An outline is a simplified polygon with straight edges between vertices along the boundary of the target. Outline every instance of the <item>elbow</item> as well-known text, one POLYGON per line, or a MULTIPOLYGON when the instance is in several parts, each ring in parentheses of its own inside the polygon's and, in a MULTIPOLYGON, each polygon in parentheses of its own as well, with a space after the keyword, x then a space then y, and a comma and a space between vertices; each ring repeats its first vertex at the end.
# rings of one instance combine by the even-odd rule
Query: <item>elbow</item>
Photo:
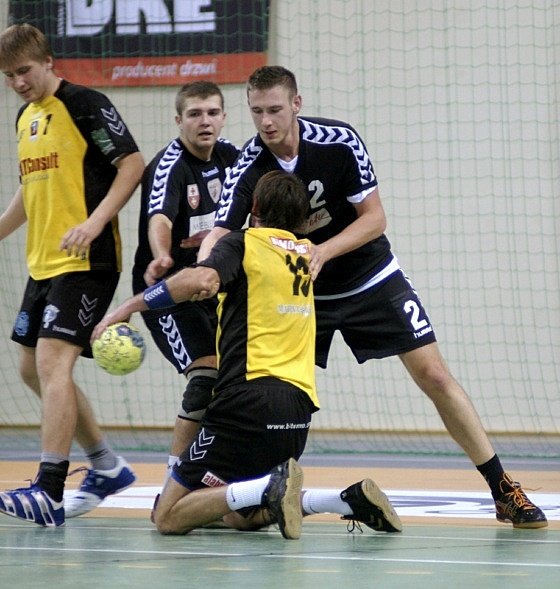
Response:
POLYGON ((385 215, 384 214, 381 220, 380 219, 379 228, 379 236, 385 233, 387 226, 387 220, 385 215))

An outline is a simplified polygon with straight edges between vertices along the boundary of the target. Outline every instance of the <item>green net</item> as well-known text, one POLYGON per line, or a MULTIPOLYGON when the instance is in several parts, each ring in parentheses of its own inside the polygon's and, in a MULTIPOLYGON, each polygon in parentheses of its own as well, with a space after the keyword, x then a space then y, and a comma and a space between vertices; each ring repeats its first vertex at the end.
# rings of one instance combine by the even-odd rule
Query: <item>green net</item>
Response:
MULTIPOLYGON (((273 2, 191 2, 106 0, 43 2, 11 2, 18 17, 42 13, 67 78, 73 81, 92 54, 102 70, 125 78, 100 82, 125 119, 148 160, 176 134, 172 101, 179 81, 135 75, 134 66, 177 64, 194 63, 227 57, 228 76, 211 75, 223 84, 228 115, 224 135, 239 146, 255 132, 247 109, 243 80, 259 61, 286 66, 296 74, 303 99, 303 114, 336 118, 350 122, 362 135, 373 159, 388 220, 387 236, 430 314, 443 353, 454 375, 469 393, 487 429, 508 454, 560 456, 560 357, 559 236, 560 136, 560 3, 556 0, 508 3, 496 1, 446 2, 307 0, 273 2), (190 23, 213 22, 213 31, 179 32, 188 4, 190 23), (89 27, 89 41, 68 37, 68 27, 89 27), (81 7, 91 21, 67 21, 81 7), (122 70, 112 70, 123 57, 122 70)), ((445 431, 432 403, 418 390, 397 358, 357 365, 341 340, 336 339, 327 371, 317 371, 322 410, 315 416, 312 449, 319 451, 460 452, 448 436, 427 436, 445 431)), ((173 423, 185 384, 149 341, 146 362, 128 377, 109 377, 87 361, 80 361, 76 374, 105 427, 125 427, 126 445, 159 447, 161 436, 149 428, 169 428, 173 423)), ((0 425, 38 424, 40 404, 18 379, 16 346, 8 340, 26 279, 23 230, 2 242, 0 285, 1 385, 0 425)), ((19 103, 13 93, 2 88, 0 105, 2 196, 4 209, 18 183, 13 124, 19 103)), ((126 269, 130 269, 136 241, 138 194, 121 213, 126 269)), ((124 272, 116 300, 121 301, 130 294, 130 273, 124 272)), ((0 25, 7 25, 8 2, 0 0, 0 25)))

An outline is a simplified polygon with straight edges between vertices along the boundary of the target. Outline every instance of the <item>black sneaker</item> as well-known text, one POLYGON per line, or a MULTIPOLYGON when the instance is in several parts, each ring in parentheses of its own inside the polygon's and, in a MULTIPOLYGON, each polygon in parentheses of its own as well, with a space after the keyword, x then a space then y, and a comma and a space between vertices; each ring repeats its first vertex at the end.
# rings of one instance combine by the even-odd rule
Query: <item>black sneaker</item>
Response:
POLYGON ((511 477, 505 472, 500 485, 501 496, 495 501, 496 509, 496 516, 497 520, 504 523, 511 522, 514 528, 538 528, 547 527, 548 523, 546 517, 540 508, 533 504, 528 498, 522 489, 519 483, 513 481, 511 477))
POLYGON ((269 510, 273 518, 278 524, 283 537, 287 539, 298 539, 301 535, 302 522, 301 495, 303 483, 303 471, 295 459, 292 458, 271 470, 271 478, 263 494, 261 506, 269 510))
POLYGON ((362 481, 354 484, 341 492, 341 499, 349 504, 353 512, 353 515, 343 516, 342 519, 354 522, 359 522, 363 523, 375 531, 394 532, 402 532, 402 524, 400 519, 386 495, 381 490, 371 479, 366 479, 362 481))

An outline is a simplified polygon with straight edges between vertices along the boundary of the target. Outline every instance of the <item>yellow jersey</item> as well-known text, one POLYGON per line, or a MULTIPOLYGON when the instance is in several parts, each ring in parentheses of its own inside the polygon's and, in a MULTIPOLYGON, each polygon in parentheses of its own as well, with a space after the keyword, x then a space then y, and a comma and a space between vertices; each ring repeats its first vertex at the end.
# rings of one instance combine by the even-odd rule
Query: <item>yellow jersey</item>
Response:
POLYGON ((222 238, 213 249, 209 257, 199 264, 215 268, 219 275, 221 284, 219 293, 217 347, 219 373, 216 391, 225 386, 264 377, 273 377, 290 383, 307 393, 315 407, 319 408, 315 379, 315 320, 313 287, 308 267, 311 243, 306 239, 298 239, 288 231, 262 227, 233 232, 222 238))
POLYGON ((82 258, 67 255, 67 251, 60 251, 61 239, 69 229, 84 222, 105 196, 118 172, 113 163, 122 156, 138 151, 136 144, 115 108, 104 95, 94 90, 68 83, 63 80, 55 94, 37 102, 24 105, 19 111, 16 123, 20 177, 27 220, 26 258, 30 276, 37 280, 51 278, 68 272, 98 270, 121 270, 121 244, 116 216, 91 244, 88 254, 82 258))

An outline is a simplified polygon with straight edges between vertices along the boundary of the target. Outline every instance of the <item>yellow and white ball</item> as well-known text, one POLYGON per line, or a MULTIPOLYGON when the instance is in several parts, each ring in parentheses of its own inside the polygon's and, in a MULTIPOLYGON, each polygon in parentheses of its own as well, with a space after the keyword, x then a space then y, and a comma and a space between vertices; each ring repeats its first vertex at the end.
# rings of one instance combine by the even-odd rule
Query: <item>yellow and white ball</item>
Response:
POLYGON ((93 357, 98 365, 107 372, 112 375, 116 375, 120 376, 128 374, 139 368, 145 356, 145 342, 143 337, 139 330, 129 323, 121 322, 109 326, 92 344, 93 357))

